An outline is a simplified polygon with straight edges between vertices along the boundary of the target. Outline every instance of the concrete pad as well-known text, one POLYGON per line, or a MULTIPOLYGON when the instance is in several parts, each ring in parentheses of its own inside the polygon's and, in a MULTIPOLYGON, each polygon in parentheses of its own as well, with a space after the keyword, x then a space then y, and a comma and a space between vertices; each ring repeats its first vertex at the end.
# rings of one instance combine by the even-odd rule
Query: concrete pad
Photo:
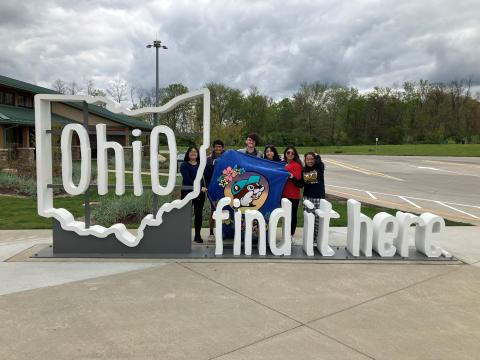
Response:
POLYGON ((26 359, 96 358, 123 359, 210 359, 295 327, 300 324, 288 318, 205 278, 178 264, 170 264, 158 268, 105 277, 59 286, 0 296, 0 338, 2 342, 2 357, 26 359))
POLYGON ((149 268, 165 264, 122 262, 112 263, 96 262, 81 263, 75 262, 21 263, 5 263, 0 262, 0 295, 10 294, 17 292, 57 285, 93 278, 149 268))
POLYGON ((330 360, 345 359, 370 359, 356 351, 329 338, 309 328, 302 326, 252 345, 219 357, 219 360, 238 360, 243 359, 256 360, 267 359, 288 360, 292 359, 313 360, 326 359, 330 360))
POLYGON ((251 263, 247 265, 243 263, 217 263, 189 263, 185 265, 209 278, 244 294, 270 307, 304 323, 335 312, 340 311, 360 303, 433 277, 455 270, 459 265, 356 264, 269 263, 251 263))
POLYGON ((6 243, 0 244, 0 262, 1 262, 5 261, 26 250, 38 244, 36 241, 22 241, 20 242, 6 243))
POLYGON ((440 234, 434 244, 448 251, 460 260, 469 264, 475 263, 480 261, 480 226, 448 226, 444 233, 440 234))
POLYGON ((52 241, 52 229, 28 229, 26 230, 0 230, 0 244, 5 243, 13 242, 30 241, 42 241, 47 243, 52 241))
POLYGON ((480 351, 480 269, 472 266, 462 266, 460 269, 411 287, 314 322, 309 325, 323 332, 378 359, 478 359, 480 351))
POLYGON ((18 240, 10 239, 10 242, 4 242, 0 244, 0 295, 50 286, 58 285, 70 282, 135 270, 144 269, 154 266, 159 266, 159 263, 138 263, 124 262, 106 263, 97 261, 88 263, 76 262, 37 263, 29 262, 4 262, 19 253, 35 248, 38 241, 24 238, 20 236, 18 240))

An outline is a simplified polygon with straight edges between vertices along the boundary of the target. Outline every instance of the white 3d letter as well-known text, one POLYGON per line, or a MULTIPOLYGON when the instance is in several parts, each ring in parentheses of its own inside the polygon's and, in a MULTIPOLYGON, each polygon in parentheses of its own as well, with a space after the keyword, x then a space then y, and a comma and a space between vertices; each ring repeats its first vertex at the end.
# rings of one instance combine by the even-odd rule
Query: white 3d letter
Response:
POLYGON ((382 257, 392 257, 396 253, 396 248, 393 244, 393 239, 397 236, 398 232, 398 223, 395 217, 385 212, 382 212, 375 215, 373 219, 373 249, 382 257))
POLYGON ((438 216, 431 213, 425 213, 420 216, 426 225, 422 226, 417 226, 415 232, 415 245, 417 250, 422 253, 428 257, 439 257, 442 253, 442 249, 431 244, 432 236, 434 234, 439 234, 444 231, 445 227, 444 219, 438 216))
POLYGON ((233 203, 234 211, 234 233, 233 254, 235 256, 237 256, 241 254, 241 228, 242 214, 239 208, 241 204, 239 199, 234 199, 233 203))
POLYGON ((304 200, 304 205, 306 209, 304 211, 304 220, 303 243, 303 249, 307 256, 314 256, 313 243, 314 230, 315 222, 315 214, 307 211, 307 209, 312 210, 315 208, 312 202, 308 200, 304 200))
POLYGON ((271 212, 269 220, 269 244, 270 250, 273 255, 280 256, 280 255, 289 256, 291 255, 291 218, 292 214, 291 207, 291 203, 288 199, 282 198, 281 203, 281 208, 276 209, 271 212), (276 240, 276 231, 278 223, 281 217, 283 217, 282 240, 279 247, 277 249, 276 240))
POLYGON ((123 147, 119 143, 111 141, 107 141, 106 136, 106 124, 96 124, 97 138, 97 156, 98 188, 98 192, 100 195, 104 195, 108 193, 108 156, 107 152, 108 148, 113 149, 115 154, 115 168, 116 188, 115 193, 118 195, 123 195, 125 191, 124 177, 125 171, 125 167, 123 147))
POLYGON ((215 255, 223 255, 223 242, 222 225, 222 221, 229 219, 229 211, 223 211, 224 207, 230 204, 231 200, 229 197, 224 197, 218 201, 215 212, 213 212, 212 217, 215 221, 215 241, 216 245, 215 250, 215 255))
MULTIPOLYGON (((143 188, 141 172, 142 150, 142 141, 134 141, 132 144, 133 166, 133 173, 132 178, 133 176, 134 194, 136 196, 141 196, 143 193, 143 188)), ((141 135, 141 131, 139 129, 135 129, 131 132, 133 136, 137 137, 141 135)))
POLYGON ((61 138, 61 147, 62 177, 63 187, 68 194, 77 195, 84 193, 87 189, 90 183, 91 177, 91 151, 89 137, 87 132, 84 126, 80 124, 68 124, 63 128, 61 138), (73 132, 76 132, 80 140, 81 162, 81 174, 78 186, 74 185, 72 177, 72 140, 73 132))
POLYGON ((396 217, 399 224, 399 228, 397 236, 394 238, 393 243, 396 248, 396 252, 403 257, 409 257, 409 229, 412 224, 414 224, 417 226, 424 226, 425 224, 422 218, 418 216, 408 213, 404 213, 397 210, 396 217))
POLYGON ((361 204, 357 201, 350 198, 347 202, 348 223, 347 232, 347 250, 354 256, 360 256, 360 249, 364 255, 368 257, 372 256, 372 220, 367 216, 361 213, 361 204))
POLYGON ((262 213, 256 210, 245 210, 245 255, 251 255, 252 251, 252 239, 253 221, 257 219, 258 225, 258 247, 259 255, 264 256, 266 255, 266 223, 262 213))
POLYGON ((320 209, 316 209, 315 212, 319 219, 319 227, 317 237, 317 247, 320 252, 322 256, 333 256, 335 253, 333 249, 328 245, 329 236, 330 218, 340 218, 340 216, 337 212, 332 210, 332 205, 326 199, 320 199, 320 209))
POLYGON ((175 136, 172 129, 164 125, 158 125, 153 128, 150 139, 150 164, 152 191, 158 195, 169 195, 173 190, 176 182, 177 160, 177 153, 175 136), (169 153, 169 172, 167 185, 164 187, 159 184, 158 155, 158 140, 160 132, 161 133, 165 134, 167 138, 169 153))

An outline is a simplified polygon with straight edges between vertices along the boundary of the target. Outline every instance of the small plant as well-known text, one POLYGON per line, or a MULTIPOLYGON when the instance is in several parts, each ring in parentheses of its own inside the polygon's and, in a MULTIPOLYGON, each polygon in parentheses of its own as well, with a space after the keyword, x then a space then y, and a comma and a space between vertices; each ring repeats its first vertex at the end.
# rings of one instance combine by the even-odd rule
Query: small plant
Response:
POLYGON ((30 177, 20 176, 14 173, 0 172, 0 191, 17 195, 20 195, 36 197, 36 191, 37 187, 35 179, 30 177))
MULTIPOLYGON (((113 196, 107 196, 100 200, 100 202, 94 209, 92 213, 93 217, 95 223, 104 226, 110 226, 116 223, 131 224, 139 224, 146 215, 152 213, 153 196, 151 191, 147 191, 141 196, 135 196, 132 194, 127 194, 121 197, 113 196)), ((159 197, 159 206, 166 202, 171 200, 164 197, 159 197)))

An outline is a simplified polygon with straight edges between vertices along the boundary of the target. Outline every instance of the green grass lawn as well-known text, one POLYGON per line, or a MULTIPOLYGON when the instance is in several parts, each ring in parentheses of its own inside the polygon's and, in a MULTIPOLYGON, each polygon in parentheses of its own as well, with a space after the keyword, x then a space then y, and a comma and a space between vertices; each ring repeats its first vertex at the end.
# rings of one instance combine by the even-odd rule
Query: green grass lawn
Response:
POLYGON ((467 157, 476 156, 480 156, 480 144, 420 144, 416 145, 410 144, 405 145, 378 145, 377 152, 376 151, 375 145, 341 146, 321 146, 316 148, 314 147, 299 147, 298 150, 301 154, 310 151, 319 151, 320 154, 335 154, 358 155, 384 155, 399 156, 403 155, 412 156, 463 156, 467 157))
MULTIPOLYGON (((51 228, 51 219, 40 217, 37 213, 37 205, 36 200, 32 198, 4 196, 0 196, 0 230, 15 229, 47 229, 51 228)), ((67 209, 74 214, 77 219, 84 215, 83 196, 75 196, 73 197, 55 197, 54 202, 55 207, 62 207, 67 209)), ((346 202, 342 201, 332 201, 333 209, 340 214, 340 219, 332 219, 331 226, 347 226, 347 211, 346 202)), ((383 211, 394 215, 397 210, 383 208, 371 205, 362 204, 362 213, 372 218, 377 213, 383 211)), ((297 215, 299 228, 303 226, 303 208, 301 205, 297 215)), ((209 206, 205 204, 204 213, 204 227, 208 227, 207 217, 209 212, 209 206)), ((91 201, 101 201, 101 197, 96 192, 92 191, 90 198, 91 201)), ((469 225, 467 224, 446 220, 446 224, 450 226, 461 225, 469 225)), ((131 226, 134 229, 136 224, 131 226)))
MULTIPOLYGON (((334 146, 317 146, 297 147, 298 152, 303 154, 309 151, 315 151, 321 154, 334 154, 357 155, 387 155, 398 156, 402 155, 415 156, 463 156, 467 157, 476 156, 480 156, 480 144, 420 144, 416 145, 410 144, 404 145, 378 145, 377 152, 376 151, 375 145, 334 146)), ((177 152, 182 153, 186 151, 186 147, 179 147, 177 152)), ((277 149, 282 153, 284 149, 284 146, 278 146, 277 149)), ((263 151, 263 146, 258 147, 263 151)))

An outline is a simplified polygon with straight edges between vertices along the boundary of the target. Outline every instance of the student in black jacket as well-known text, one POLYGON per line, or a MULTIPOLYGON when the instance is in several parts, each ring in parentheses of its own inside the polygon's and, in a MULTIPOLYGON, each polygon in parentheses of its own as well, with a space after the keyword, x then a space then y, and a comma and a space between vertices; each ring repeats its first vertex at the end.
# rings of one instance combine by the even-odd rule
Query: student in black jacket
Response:
MULTIPOLYGON (((300 180, 292 179, 297 186, 304 188, 303 195, 304 200, 308 200, 312 202, 317 210, 320 206, 320 200, 325 198, 325 191, 324 174, 325 166, 321 159, 320 155, 316 154, 313 152, 309 152, 304 155, 305 165, 302 171, 302 176, 300 180)), ((317 215, 315 221, 314 239, 318 238, 317 237, 319 222, 317 215)))
MULTIPOLYGON (((210 156, 207 157, 207 161, 204 173, 205 180, 207 189, 209 187, 213 174, 215 166, 217 159, 221 157, 225 151, 225 146, 223 141, 217 138, 213 143, 213 150, 210 156)), ((210 203, 209 229, 210 231, 209 236, 209 240, 214 240, 214 234, 213 230, 214 226, 214 221, 212 217, 215 209, 212 203, 210 203)))
MULTIPOLYGON (((193 190, 191 190, 198 171, 200 158, 199 157, 199 149, 195 146, 190 146, 187 150, 183 161, 180 167, 180 171, 182 175, 182 182, 181 199, 182 199, 193 190)), ((205 200, 207 188, 204 179, 201 180, 201 191, 198 196, 198 197, 192 200, 195 220, 194 221, 195 232, 194 241, 198 243, 203 243, 203 240, 200 235, 202 223, 203 208, 205 200)))

